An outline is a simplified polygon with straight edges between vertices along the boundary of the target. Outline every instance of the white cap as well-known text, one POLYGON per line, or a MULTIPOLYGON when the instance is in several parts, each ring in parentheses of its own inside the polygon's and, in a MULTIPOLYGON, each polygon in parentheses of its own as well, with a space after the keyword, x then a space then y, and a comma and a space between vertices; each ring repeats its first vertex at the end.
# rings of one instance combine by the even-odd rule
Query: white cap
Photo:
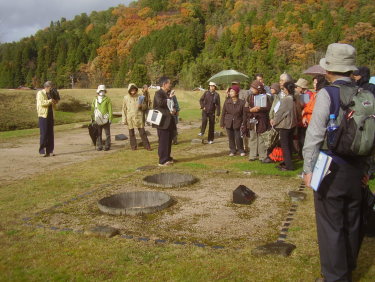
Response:
POLYGON ((99 85, 96 92, 98 93, 102 91, 106 91, 105 92, 107 91, 105 85, 99 85))
POLYGON ((211 81, 210 83, 209 81, 209 86, 213 86, 217 87, 216 83, 211 81))

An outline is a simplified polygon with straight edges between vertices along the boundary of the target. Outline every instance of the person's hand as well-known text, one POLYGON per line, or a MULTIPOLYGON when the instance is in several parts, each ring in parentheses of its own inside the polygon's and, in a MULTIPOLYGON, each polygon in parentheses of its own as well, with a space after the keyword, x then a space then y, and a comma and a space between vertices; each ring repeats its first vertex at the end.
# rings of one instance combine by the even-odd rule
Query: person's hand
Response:
POLYGON ((175 96, 175 90, 172 90, 170 94, 170 98, 171 97, 175 96))
POLYGON ((362 178, 362 180, 361 181, 364 186, 367 186, 370 178, 371 177, 367 174, 365 174, 362 178))
POLYGON ((308 126, 308 122, 306 117, 305 116, 302 120, 302 124, 306 127, 308 126))
POLYGON ((311 186, 311 183, 312 173, 309 173, 305 174, 304 172, 303 179, 304 177, 304 182, 306 186, 306 187, 311 188, 310 184, 311 186))
POLYGON ((176 115, 176 111, 175 110, 171 112, 172 115, 176 115))
POLYGON ((272 118, 270 121, 271 126, 274 126, 275 124, 274 120, 272 118))
POLYGON ((204 106, 203 110, 205 111, 206 109, 204 106))

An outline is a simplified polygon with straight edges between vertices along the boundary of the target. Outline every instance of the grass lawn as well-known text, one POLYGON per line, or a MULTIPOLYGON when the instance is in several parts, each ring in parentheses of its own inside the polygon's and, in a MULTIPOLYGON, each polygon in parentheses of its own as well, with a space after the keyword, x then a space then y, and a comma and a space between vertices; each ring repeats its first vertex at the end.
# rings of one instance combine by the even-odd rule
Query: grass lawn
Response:
MULTIPOLYGON (((134 171, 138 167, 157 163, 157 151, 149 152, 144 150, 132 151, 123 149, 100 157, 16 181, 7 185, 0 184, 0 281, 42 281, 51 280, 65 281, 69 280, 86 281, 208 281, 216 280, 245 281, 311 281, 319 276, 320 270, 313 203, 311 191, 306 190, 307 199, 299 204, 295 217, 289 230, 287 241, 298 246, 291 256, 286 258, 277 256, 256 257, 251 254, 251 250, 258 245, 251 241, 241 249, 231 248, 216 250, 209 248, 200 248, 190 244, 183 246, 170 243, 160 244, 116 237, 110 239, 90 237, 77 233, 66 231, 54 231, 47 229, 37 229, 23 225, 22 218, 27 217, 89 191, 100 188, 104 190, 115 184, 127 184, 150 173, 146 172, 137 175, 134 171)), ((208 176, 218 183, 238 175, 239 179, 246 179, 267 182, 270 177, 297 189, 300 182, 297 175, 303 163, 296 161, 296 172, 280 172, 271 164, 250 163, 244 158, 227 156, 227 147, 210 147, 219 149, 208 154, 202 154, 200 150, 210 145, 192 145, 189 140, 196 138, 197 129, 189 129, 180 132, 179 139, 180 143, 172 148, 173 156, 179 161, 172 167, 161 170, 184 172, 199 175, 201 179, 208 176), (228 169, 230 174, 221 176, 215 175, 215 170, 228 169), (243 171, 251 171, 252 175, 245 175, 243 171)), ((374 281, 375 273, 375 238, 365 238, 359 258, 358 269, 354 274, 354 281, 374 281)), ((177 92, 182 111, 181 116, 184 121, 197 120, 201 111, 196 110, 200 92, 177 92)), ((110 89, 109 94, 113 93, 114 103, 120 105, 123 90, 110 89)), ((267 228, 263 239, 256 241, 273 241, 277 239, 267 228)), ((12 138, 37 134, 33 128, 22 134, 13 133, 12 138)), ((91 92, 85 92, 79 100, 91 99, 91 92)), ((68 130, 73 125, 62 125, 61 130, 68 130)), ((193 187, 190 193, 199 193, 193 187)), ((1 134, 1 138, 11 138, 1 134)), ((229 191, 237 188, 229 186, 229 191)), ((375 183, 371 181, 372 189, 375 183)), ((274 208, 272 204, 268 208, 274 208)))

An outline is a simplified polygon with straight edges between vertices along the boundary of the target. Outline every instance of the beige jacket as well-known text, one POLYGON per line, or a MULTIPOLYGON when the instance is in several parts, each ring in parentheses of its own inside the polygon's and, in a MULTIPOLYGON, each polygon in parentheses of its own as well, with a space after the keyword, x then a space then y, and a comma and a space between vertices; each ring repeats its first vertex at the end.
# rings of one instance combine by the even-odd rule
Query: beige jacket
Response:
MULTIPOLYGON (((44 89, 37 92, 36 101, 37 99, 37 109, 38 117, 48 118, 47 117, 48 112, 48 108, 52 103, 52 99, 48 99, 45 89, 44 89)), ((53 108, 55 108, 55 105, 53 105, 53 108)))
POLYGON ((297 111, 295 103, 293 100, 293 97, 288 95, 279 101, 281 102, 280 106, 278 110, 274 115, 274 126, 275 128, 284 129, 289 129, 293 128, 298 125, 297 124, 297 111))
POLYGON ((147 107, 146 103, 142 103, 142 107, 140 110, 138 107, 138 98, 141 94, 138 94, 134 96, 129 95, 125 95, 124 97, 122 109, 122 121, 126 126, 127 124, 129 129, 139 128, 143 128, 144 126, 144 121, 143 114, 147 107))

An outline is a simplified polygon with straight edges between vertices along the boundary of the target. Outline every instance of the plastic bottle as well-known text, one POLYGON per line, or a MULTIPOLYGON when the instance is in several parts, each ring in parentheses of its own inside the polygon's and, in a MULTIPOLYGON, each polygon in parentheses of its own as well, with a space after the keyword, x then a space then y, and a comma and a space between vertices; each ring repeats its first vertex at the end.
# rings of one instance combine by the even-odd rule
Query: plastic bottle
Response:
POLYGON ((338 128, 339 127, 337 122, 335 114, 330 114, 329 118, 330 118, 328 123, 327 130, 327 137, 328 145, 330 146, 334 144, 335 139, 336 131, 338 128))

